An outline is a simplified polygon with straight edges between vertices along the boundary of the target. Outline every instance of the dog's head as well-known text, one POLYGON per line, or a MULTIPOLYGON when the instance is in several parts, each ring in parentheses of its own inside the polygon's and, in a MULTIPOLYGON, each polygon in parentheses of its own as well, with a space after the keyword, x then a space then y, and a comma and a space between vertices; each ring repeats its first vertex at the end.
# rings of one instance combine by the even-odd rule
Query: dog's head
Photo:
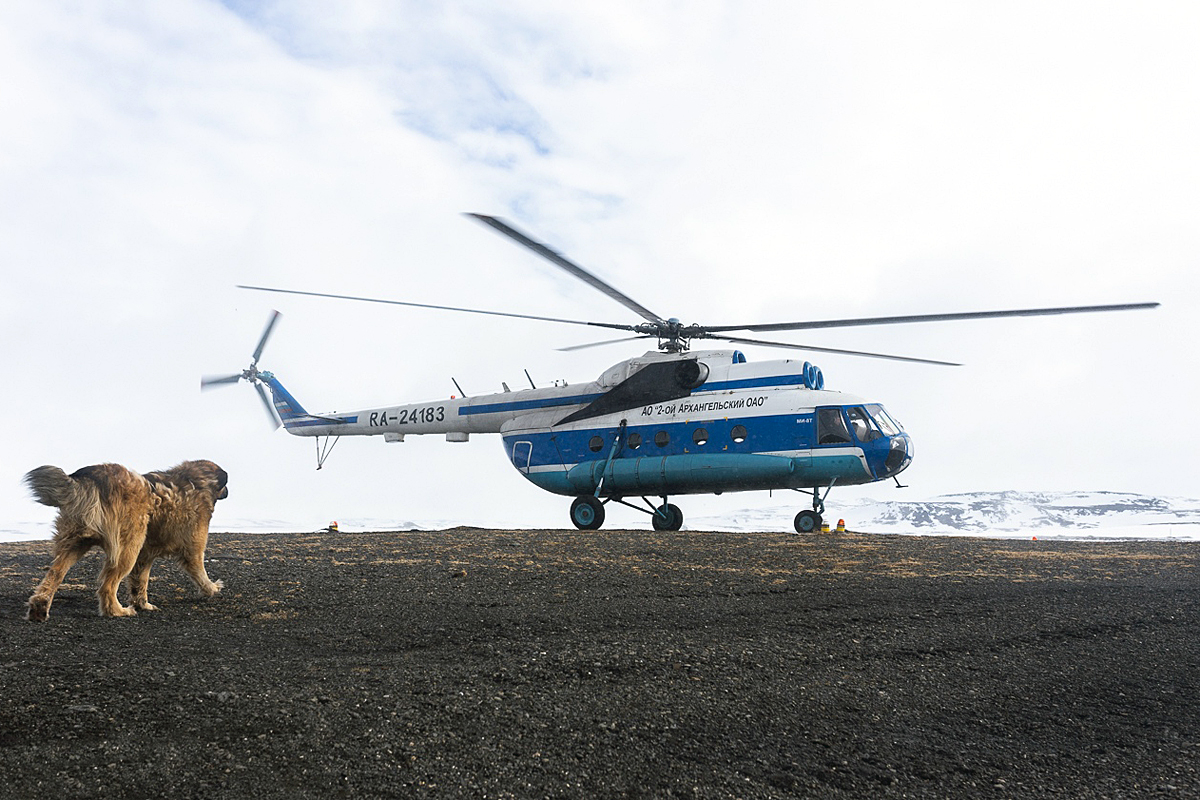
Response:
POLYGON ((214 465, 212 466, 216 467, 215 480, 215 485, 217 490, 214 501, 227 498, 229 493, 227 484, 228 482, 228 474, 221 468, 214 465))
POLYGON ((226 471, 216 464, 210 461, 203 460, 188 463, 195 466, 202 475, 207 488, 213 497, 213 503, 219 500, 227 498, 229 494, 228 487, 228 475, 226 471))
POLYGON ((228 475, 225 470, 213 462, 206 460, 184 461, 170 470, 147 474, 147 478, 168 483, 185 491, 189 486, 208 495, 213 506, 219 500, 228 498, 228 475))

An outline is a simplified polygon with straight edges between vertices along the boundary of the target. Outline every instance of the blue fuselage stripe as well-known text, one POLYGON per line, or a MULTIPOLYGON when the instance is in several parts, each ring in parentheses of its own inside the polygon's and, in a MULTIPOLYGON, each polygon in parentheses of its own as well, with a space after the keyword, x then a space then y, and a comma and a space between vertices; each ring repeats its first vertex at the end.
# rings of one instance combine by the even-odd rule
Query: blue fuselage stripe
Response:
POLYGON ((767 387, 771 386, 804 385, 805 379, 803 375, 777 375, 772 376, 704 384, 695 394, 713 391, 726 391, 738 389, 767 387))
MULTIPOLYGON (((630 424, 626 430, 626 444, 631 435, 638 434, 642 443, 635 449, 625 444, 615 457, 620 458, 707 452, 754 453, 807 449, 813 446, 814 430, 812 411, 780 415, 714 419, 644 425, 630 424), (736 426, 744 427, 742 442, 735 442, 732 433, 736 426), (655 435, 666 432, 668 443, 660 448, 655 442, 655 435), (704 444, 697 444, 695 438, 697 429, 704 429, 707 435, 704 444)), ((617 429, 610 424, 602 427, 548 432, 512 432, 504 436, 511 454, 511 442, 527 441, 532 443, 530 467, 580 463, 607 458, 617 429), (599 437, 603 442, 598 450, 592 450, 593 437, 599 437)))
POLYGON ((519 401, 461 406, 458 411, 460 416, 465 416, 492 413, 504 413, 516 411, 523 411, 583 404, 591 402, 601 396, 600 394, 591 394, 552 398, 547 398, 524 401, 519 401))
MULTIPOLYGON (((601 397, 603 393, 593 393, 560 397, 462 406, 458 409, 459 416, 466 416, 491 413, 505 413, 517 411, 528 411, 566 406, 587 404, 601 397)), ((804 375, 783 375, 721 382, 706 384, 691 394, 694 396, 712 392, 775 386, 803 385, 805 380, 804 375)))

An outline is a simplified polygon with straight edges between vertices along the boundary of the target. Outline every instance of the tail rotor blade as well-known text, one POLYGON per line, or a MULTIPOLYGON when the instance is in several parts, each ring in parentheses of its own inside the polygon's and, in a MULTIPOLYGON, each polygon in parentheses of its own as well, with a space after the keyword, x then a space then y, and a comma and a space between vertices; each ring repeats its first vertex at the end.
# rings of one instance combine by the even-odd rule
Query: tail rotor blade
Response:
POLYGON ((236 383, 243 377, 241 373, 231 375, 215 377, 203 377, 201 380, 201 389, 204 390, 220 385, 236 383))
POLYGON ((277 321, 281 315, 279 311, 273 310, 263 333, 253 354, 252 363, 257 364, 257 363, 277 321))
POLYGON ((270 419, 274 429, 278 429, 281 424, 275 410, 264 389, 261 383, 255 382, 254 385, 261 399, 270 419))

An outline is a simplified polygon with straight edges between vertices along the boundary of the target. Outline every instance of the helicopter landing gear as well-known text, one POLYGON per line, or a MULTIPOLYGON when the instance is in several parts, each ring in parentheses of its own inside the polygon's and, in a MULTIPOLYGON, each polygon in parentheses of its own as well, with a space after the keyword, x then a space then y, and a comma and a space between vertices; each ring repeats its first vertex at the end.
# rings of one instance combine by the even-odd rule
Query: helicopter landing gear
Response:
MULTIPOLYGON (((657 531, 681 531, 684 519, 682 511, 676 506, 668 502, 668 498, 663 495, 661 505, 656 506, 646 497, 642 497, 645 508, 633 504, 618 496, 611 496, 606 502, 614 502, 651 516, 653 529, 657 531)), ((571 507, 571 518, 576 527, 587 530, 594 530, 600 527, 604 519, 604 507, 600 500, 592 496, 582 496, 575 499, 571 507)))
POLYGON ((794 526, 798 533, 812 533, 820 530, 823 520, 822 516, 825 510, 824 501, 836 481, 836 477, 825 490, 824 496, 820 494, 817 488, 812 488, 812 511, 800 511, 795 517, 794 526))
POLYGON ((683 515, 681 510, 673 504, 667 503, 664 498, 663 505, 655 509, 652 515, 652 522, 653 528, 657 531, 678 531, 682 528, 683 520, 683 515))
POLYGON ((810 511, 806 510, 798 513, 795 518, 794 523, 795 528, 798 533, 811 533, 819 530, 822 523, 822 515, 816 511, 810 511))
POLYGON ((587 495, 578 497, 573 501, 570 511, 571 522, 580 530, 597 530, 602 526, 605 516, 605 510, 602 502, 594 496, 587 495))

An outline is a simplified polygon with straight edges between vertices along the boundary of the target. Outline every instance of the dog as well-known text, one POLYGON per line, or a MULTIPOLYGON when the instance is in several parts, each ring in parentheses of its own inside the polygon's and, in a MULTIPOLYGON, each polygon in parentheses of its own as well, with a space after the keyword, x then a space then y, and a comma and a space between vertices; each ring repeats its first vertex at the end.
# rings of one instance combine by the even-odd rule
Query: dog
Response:
POLYGON ((43 466, 29 472, 24 479, 39 503, 59 508, 53 540, 54 561, 28 602, 28 620, 46 621, 54 595, 70 568, 93 547, 100 546, 107 554, 100 574, 98 594, 100 616, 120 617, 136 615, 137 610, 156 610, 147 597, 150 568, 155 559, 168 556, 176 558, 203 595, 213 596, 224 584, 210 580, 203 565, 209 525, 216 502, 228 496, 228 474, 211 460, 186 461, 171 469, 141 475, 118 464, 103 464, 85 467, 69 475, 56 466, 43 466), (122 606, 117 597, 117 587, 128 577, 132 607, 122 606))

